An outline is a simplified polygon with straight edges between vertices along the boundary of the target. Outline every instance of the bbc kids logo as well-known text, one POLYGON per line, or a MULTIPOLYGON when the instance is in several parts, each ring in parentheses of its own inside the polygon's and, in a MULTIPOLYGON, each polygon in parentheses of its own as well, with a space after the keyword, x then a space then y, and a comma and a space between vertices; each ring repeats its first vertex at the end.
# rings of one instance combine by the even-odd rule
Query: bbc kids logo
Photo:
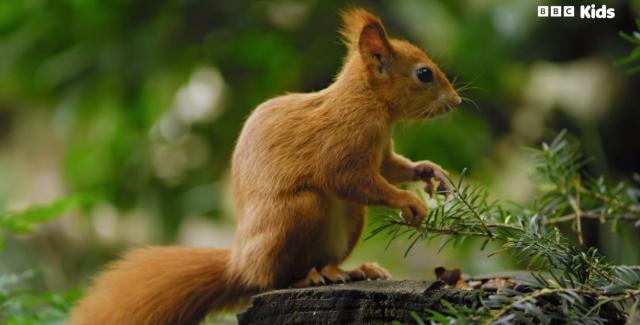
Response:
POLYGON ((569 5, 570 6, 538 6, 538 17, 578 17, 582 19, 611 19, 615 18, 615 8, 609 8, 605 5, 598 7, 594 4, 590 5, 582 5, 578 7, 569 5), (575 12, 577 7, 580 12, 575 12))

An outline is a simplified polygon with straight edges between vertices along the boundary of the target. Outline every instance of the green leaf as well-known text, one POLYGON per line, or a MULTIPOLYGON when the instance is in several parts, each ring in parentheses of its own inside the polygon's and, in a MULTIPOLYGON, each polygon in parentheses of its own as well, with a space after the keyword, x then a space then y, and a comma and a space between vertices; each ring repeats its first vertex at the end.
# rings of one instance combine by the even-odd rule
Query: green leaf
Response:
POLYGON ((91 200, 91 197, 87 195, 74 195, 56 200, 48 204, 34 206, 18 212, 7 212, 0 215, 0 226, 11 232, 21 232, 30 231, 34 225, 35 225, 47 222, 59 216, 68 210, 79 206, 91 200))

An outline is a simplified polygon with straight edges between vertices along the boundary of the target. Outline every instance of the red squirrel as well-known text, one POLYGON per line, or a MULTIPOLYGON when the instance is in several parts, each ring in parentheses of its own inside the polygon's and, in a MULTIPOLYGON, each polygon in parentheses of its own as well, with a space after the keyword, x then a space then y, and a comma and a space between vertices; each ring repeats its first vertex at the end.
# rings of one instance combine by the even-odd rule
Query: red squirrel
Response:
POLYGON ((237 233, 234 246, 229 249, 174 247, 150 247, 133 250, 107 268, 72 310, 70 324, 196 324, 209 314, 244 301, 251 295, 273 289, 369 279, 390 279, 390 273, 376 263, 365 263, 353 270, 345 271, 338 266, 349 256, 360 237, 366 221, 365 206, 374 205, 400 209, 405 220, 412 225, 419 225, 428 213, 427 205, 414 194, 393 185, 401 182, 425 181, 428 191, 434 191, 434 181, 445 181, 446 170, 429 161, 413 162, 394 152, 391 136, 393 124, 404 119, 427 119, 446 113, 462 101, 444 74, 423 51, 406 41, 388 38, 381 20, 361 8, 342 12, 343 27, 342 34, 348 50, 343 66, 332 84, 325 89, 310 93, 294 93, 270 99, 259 105, 247 120, 240 135, 232 157, 232 182, 237 218, 237 233))

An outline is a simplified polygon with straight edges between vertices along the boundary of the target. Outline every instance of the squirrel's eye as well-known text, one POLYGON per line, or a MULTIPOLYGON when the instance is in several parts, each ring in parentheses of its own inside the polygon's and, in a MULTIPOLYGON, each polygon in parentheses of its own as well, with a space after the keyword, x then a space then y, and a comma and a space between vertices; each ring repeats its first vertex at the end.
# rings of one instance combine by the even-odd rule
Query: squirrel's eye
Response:
POLYGON ((424 67, 423 67, 416 70, 416 75, 419 80, 425 83, 428 83, 433 81, 434 77, 433 78, 433 73, 431 69, 424 67))

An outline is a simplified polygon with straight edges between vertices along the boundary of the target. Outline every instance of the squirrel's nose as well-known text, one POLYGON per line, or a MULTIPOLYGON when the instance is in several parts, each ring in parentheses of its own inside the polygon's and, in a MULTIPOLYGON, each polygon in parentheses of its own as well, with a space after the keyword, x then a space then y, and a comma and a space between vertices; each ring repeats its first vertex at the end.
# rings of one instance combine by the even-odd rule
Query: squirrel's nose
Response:
POLYGON ((462 100, 460 96, 456 94, 455 95, 451 97, 451 102, 453 105, 457 105, 461 104, 462 100))

